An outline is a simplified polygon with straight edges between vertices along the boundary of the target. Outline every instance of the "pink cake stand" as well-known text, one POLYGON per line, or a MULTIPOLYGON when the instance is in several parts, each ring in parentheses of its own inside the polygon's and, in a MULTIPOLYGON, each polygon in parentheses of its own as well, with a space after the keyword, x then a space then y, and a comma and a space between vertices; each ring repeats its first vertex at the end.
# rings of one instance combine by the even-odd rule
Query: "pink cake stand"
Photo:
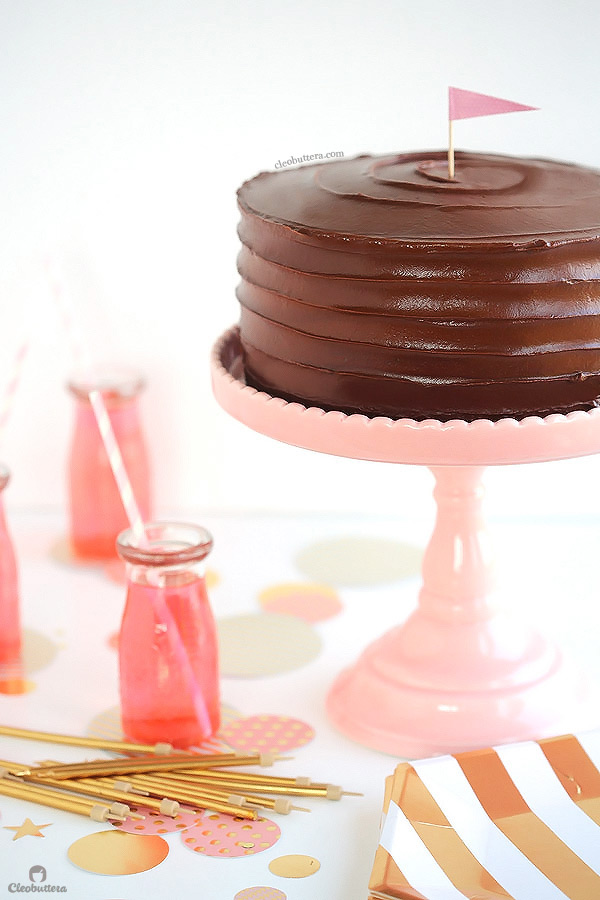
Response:
POLYGON ((363 744, 394 755, 412 758, 549 735, 562 729, 563 713, 584 701, 584 687, 556 647, 535 630, 492 609, 489 601, 493 585, 492 568, 481 511, 481 476, 485 466, 549 461, 600 452, 600 409, 538 418, 439 422, 367 417, 307 407, 259 392, 244 383, 239 331, 235 328, 223 334, 212 353, 212 379, 215 398, 230 415, 259 433, 296 446, 349 458, 428 466, 436 478, 437 521, 423 561, 423 581, 417 608, 404 623, 387 632, 366 649, 355 664, 338 675, 327 697, 328 716, 343 733, 363 744))

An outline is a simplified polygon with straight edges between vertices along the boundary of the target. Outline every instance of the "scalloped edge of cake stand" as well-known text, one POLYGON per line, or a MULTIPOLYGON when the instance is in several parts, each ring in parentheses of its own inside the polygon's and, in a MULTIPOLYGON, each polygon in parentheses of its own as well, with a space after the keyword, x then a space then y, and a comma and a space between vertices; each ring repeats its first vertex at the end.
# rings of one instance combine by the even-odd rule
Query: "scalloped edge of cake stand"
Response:
POLYGON ((326 454, 373 461, 432 466, 462 465, 483 466, 542 462, 600 453, 600 409, 520 419, 506 418, 495 421, 479 419, 468 422, 459 419, 445 422, 431 419, 421 421, 359 415, 308 407, 256 390, 245 383, 238 326, 234 326, 222 335, 213 348, 211 356, 211 376, 214 396, 223 409, 234 418, 257 432, 285 443, 326 454))

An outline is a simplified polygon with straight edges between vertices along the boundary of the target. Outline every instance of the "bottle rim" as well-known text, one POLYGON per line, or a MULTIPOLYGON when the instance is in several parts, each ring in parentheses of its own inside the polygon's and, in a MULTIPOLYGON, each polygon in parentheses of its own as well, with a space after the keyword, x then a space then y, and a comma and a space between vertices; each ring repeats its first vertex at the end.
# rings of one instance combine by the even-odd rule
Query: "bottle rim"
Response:
POLYGON ((119 534, 116 541, 117 553, 124 561, 134 565, 140 565, 156 567, 163 566, 172 566, 199 562, 206 558, 212 549, 213 543, 212 535, 202 526, 176 521, 163 521, 144 524, 145 546, 139 546, 133 531, 130 527, 119 534))
POLYGON ((89 395, 91 391, 98 390, 107 402, 132 399, 138 396, 147 384, 143 375, 136 370, 121 367, 109 366, 96 366, 91 369, 74 373, 67 381, 67 388, 78 399, 89 402, 89 395))

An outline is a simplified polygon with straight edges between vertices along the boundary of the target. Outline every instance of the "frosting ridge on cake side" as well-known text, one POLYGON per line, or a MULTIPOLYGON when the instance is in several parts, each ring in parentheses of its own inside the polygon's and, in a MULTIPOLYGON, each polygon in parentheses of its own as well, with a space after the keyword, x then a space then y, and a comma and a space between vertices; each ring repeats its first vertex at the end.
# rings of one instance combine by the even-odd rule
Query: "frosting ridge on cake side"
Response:
POLYGON ((241 213, 239 271, 240 328, 246 376, 253 386, 304 404, 396 418, 499 418, 591 408, 600 394, 600 172, 565 163, 483 154, 456 153, 456 180, 448 181, 443 152, 428 152, 379 157, 360 157, 260 175, 244 184, 238 194, 241 213))

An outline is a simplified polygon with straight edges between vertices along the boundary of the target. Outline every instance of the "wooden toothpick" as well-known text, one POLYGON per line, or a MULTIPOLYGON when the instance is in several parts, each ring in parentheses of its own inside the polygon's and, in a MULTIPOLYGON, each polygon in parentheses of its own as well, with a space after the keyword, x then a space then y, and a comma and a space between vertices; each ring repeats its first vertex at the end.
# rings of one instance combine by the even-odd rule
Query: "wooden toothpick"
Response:
POLYGON ((449 118, 449 132, 448 155, 448 177, 453 180, 455 176, 454 142, 453 133, 453 120, 449 118))

